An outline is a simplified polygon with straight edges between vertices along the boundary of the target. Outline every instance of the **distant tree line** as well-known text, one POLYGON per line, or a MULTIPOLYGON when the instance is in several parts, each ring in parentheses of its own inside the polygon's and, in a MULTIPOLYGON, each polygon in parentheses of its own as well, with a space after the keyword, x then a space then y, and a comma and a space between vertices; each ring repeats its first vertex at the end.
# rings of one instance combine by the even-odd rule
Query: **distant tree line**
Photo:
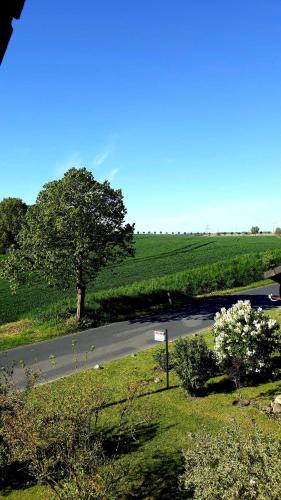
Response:
MULTIPOLYGON (((258 231, 252 231, 253 227, 250 231, 219 231, 214 233, 206 232, 185 232, 187 231, 181 232, 177 232, 171 231, 173 232, 165 231, 167 232, 159 231, 160 232, 154 231, 137 231, 136 234, 139 235, 175 235, 198 236, 215 236, 238 235, 254 235, 252 234, 268 235, 273 234, 271 231, 261 231, 258 227, 258 231)), ((274 234, 281 235, 281 228, 276 228, 274 234)))

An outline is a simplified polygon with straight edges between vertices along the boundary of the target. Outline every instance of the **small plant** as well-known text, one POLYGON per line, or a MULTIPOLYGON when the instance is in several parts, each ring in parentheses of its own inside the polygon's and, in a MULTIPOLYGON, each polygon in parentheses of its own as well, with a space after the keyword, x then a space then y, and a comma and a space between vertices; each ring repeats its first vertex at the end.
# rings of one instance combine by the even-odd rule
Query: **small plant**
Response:
POLYGON ((193 443, 184 453, 185 465, 183 474, 180 479, 181 488, 187 492, 188 497, 202 500, 219 499, 224 500, 253 499, 269 499, 276 500, 281 497, 281 485, 280 481, 281 469, 281 441, 275 434, 264 434, 254 422, 253 431, 245 433, 241 429, 241 425, 234 422, 230 428, 225 428, 217 435, 211 435, 206 432, 191 436, 193 443))
POLYGON ((205 341, 202 336, 196 336, 190 339, 184 338, 186 339, 181 338, 175 342, 174 356, 175 370, 181 380, 181 384, 188 393, 195 395, 198 391, 202 389, 206 381, 215 374, 215 365, 213 353, 209 349, 205 341))
POLYGON ((220 366, 227 371, 234 381, 237 388, 240 388, 241 377, 248 377, 258 373, 268 373, 271 368, 271 358, 274 351, 280 348, 280 333, 278 323, 264 314, 261 308, 253 309, 249 300, 243 301, 240 300, 229 309, 222 308, 215 316, 215 323, 213 328, 213 332, 215 337, 215 345, 214 349, 217 361, 220 366))
POLYGON ((79 330, 79 322, 76 317, 75 315, 70 315, 65 321, 65 325, 67 333, 68 332, 75 332, 79 330))
MULTIPOLYGON (((161 369, 166 370, 166 349, 162 347, 161 347, 157 349, 157 351, 153 354, 153 358, 154 360, 161 369)), ((169 370, 173 368, 173 355, 170 351, 168 354, 168 366, 169 370)))

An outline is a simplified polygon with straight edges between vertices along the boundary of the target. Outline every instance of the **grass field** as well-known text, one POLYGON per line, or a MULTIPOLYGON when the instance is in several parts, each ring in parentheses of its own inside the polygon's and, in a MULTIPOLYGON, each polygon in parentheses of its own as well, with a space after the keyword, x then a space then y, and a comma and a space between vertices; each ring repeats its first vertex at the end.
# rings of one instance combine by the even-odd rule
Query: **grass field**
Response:
MULTIPOLYGON (((104 385, 110 389, 112 401, 119 401, 123 396, 128 377, 133 376, 143 381, 143 404, 149 404, 153 411, 153 417, 149 428, 144 429, 132 447, 121 459, 124 469, 128 471, 124 482, 120 482, 120 498, 144 498, 148 499, 173 498, 183 498, 178 495, 178 478, 182 465, 182 448, 189 445, 188 432, 199 432, 203 427, 211 434, 220 432, 221 426, 230 424, 233 418, 237 420, 246 433, 250 433, 253 423, 251 419, 255 420, 265 432, 271 431, 276 432, 276 436, 280 436, 280 426, 276 420, 269 419, 261 409, 266 407, 276 394, 281 392, 281 384, 280 380, 260 384, 242 389, 242 397, 252 400, 249 407, 239 408, 232 405, 233 400, 237 397, 237 393, 226 379, 220 378, 212 379, 207 385, 207 391, 205 397, 187 398, 178 385, 179 381, 172 370, 171 375, 171 390, 161 391, 165 384, 165 376, 160 374, 163 381, 160 385, 153 382, 155 377, 153 356, 154 348, 132 357, 127 357, 107 364, 102 371, 90 370, 35 389, 41 398, 49 398, 52 392, 62 394, 70 389, 74 400, 84 387, 94 387, 98 384, 104 385)), ((49 498, 46 488, 36 486, 30 489, 14 491, 5 498, 16 499, 49 498)), ((276 318, 281 321, 281 309, 271 313, 276 318)), ((212 345, 212 336, 209 332, 204 335, 210 346, 212 345)), ((114 421, 114 409, 110 409, 112 416, 114 421)))
MULTIPOLYGON (((281 252, 281 238, 270 236, 240 236, 200 237, 161 235, 136 235, 136 255, 122 263, 103 270, 100 274, 94 287, 90 287, 87 294, 86 305, 89 311, 102 310, 102 321, 104 322, 122 318, 138 310, 142 310, 162 300, 162 296, 157 293, 167 289, 186 294, 201 293, 201 288, 211 291, 247 284, 261 278, 262 272, 258 270, 259 265, 256 261, 255 254, 271 250, 281 252), (238 258, 244 259, 244 255, 253 256, 251 262, 243 261, 243 269, 236 263, 228 263, 229 259, 238 258), (226 281, 223 274, 230 266, 232 275, 226 281), (197 283, 196 287, 186 287, 187 282, 197 283), (238 267, 242 271, 239 279, 232 279, 238 274, 238 267), (252 267, 252 272, 248 274, 247 268, 252 267), (202 284, 205 278, 207 285, 202 284)), ((45 285, 27 286, 20 288, 16 294, 12 295, 6 282, 0 281, 0 347, 4 348, 40 339, 67 332, 69 327, 65 325, 65 319, 75 307, 75 290, 63 291, 49 288, 45 285), (8 336, 11 340, 7 341, 8 336)))
POLYGON ((136 253, 135 258, 128 259, 123 263, 102 272, 96 284, 96 289, 100 289, 123 286, 142 280, 156 277, 163 276, 193 268, 208 265, 225 259, 229 259, 237 256, 251 253, 262 252, 268 250, 281 250, 281 238, 269 236, 240 236, 200 237, 160 235, 136 235, 136 253))

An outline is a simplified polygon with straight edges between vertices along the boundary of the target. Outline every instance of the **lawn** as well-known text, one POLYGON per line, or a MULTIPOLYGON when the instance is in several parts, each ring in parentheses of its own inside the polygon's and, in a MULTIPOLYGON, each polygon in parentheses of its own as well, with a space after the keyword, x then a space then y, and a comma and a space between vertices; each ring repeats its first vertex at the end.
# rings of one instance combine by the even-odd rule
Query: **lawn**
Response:
MULTIPOLYGON (((129 471, 124 481, 120 482, 120 498, 145 498, 149 499, 172 498, 180 498, 177 489, 177 479, 182 467, 182 448, 190 444, 188 433, 200 431, 204 427, 209 433, 218 433, 223 425, 228 425, 235 418, 247 433, 251 432, 253 418, 265 432, 273 431, 281 437, 280 427, 276 421, 267 417, 262 409, 266 407, 276 394, 281 392, 281 380, 271 381, 242 389, 242 397, 252 400, 248 407, 238 408, 232 404, 237 395, 231 384, 222 377, 210 380, 207 385, 205 397, 187 398, 179 385, 179 381, 172 370, 171 375, 171 390, 162 390, 165 386, 165 374, 160 372, 156 374, 162 380, 160 384, 155 384, 155 362, 153 358, 153 349, 109 363, 101 371, 89 370, 36 389, 37 398, 48 398, 57 393, 61 394, 70 390, 74 401, 84 387, 94 387, 99 384, 107 386, 111 393, 111 402, 118 402, 124 395, 124 389, 129 378, 134 377, 143 382, 142 404, 151 406, 153 415, 150 425, 139 434, 138 439, 120 459, 125 470, 129 471)), ((23 491, 14 491, 5 498, 18 499, 44 498, 48 498, 47 489, 37 486, 23 491)), ((209 331, 205 336, 208 343, 212 345, 212 336, 209 331)), ((281 308, 272 314, 281 321, 281 308)), ((113 421, 115 407, 108 409, 113 421)))

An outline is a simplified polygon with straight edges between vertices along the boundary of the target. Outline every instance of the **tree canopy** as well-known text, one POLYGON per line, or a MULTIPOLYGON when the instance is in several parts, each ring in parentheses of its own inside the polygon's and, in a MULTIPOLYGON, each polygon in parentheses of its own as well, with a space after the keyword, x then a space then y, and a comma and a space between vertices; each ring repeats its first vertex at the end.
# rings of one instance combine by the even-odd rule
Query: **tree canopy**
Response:
POLYGON ((251 233, 254 234, 258 234, 260 230, 259 226, 252 226, 251 229, 251 233))
POLYGON ((8 197, 3 199, 0 203, 0 250, 2 253, 8 251, 12 246, 16 245, 16 240, 24 219, 27 210, 27 206, 21 199, 17 198, 8 197))
POLYGON ((107 181, 100 183, 93 177, 92 173, 83 168, 71 168, 62 179, 50 182, 44 186, 37 198, 36 203, 28 208, 23 226, 18 236, 18 248, 8 255, 2 274, 15 286, 25 281, 33 280, 37 277, 45 279, 50 285, 65 288, 76 285, 77 297, 77 320, 83 316, 86 289, 89 283, 95 279, 101 268, 112 262, 117 262, 128 256, 134 256, 133 238, 134 226, 125 222, 126 209, 123 202, 123 197, 120 190, 114 190, 107 181))

